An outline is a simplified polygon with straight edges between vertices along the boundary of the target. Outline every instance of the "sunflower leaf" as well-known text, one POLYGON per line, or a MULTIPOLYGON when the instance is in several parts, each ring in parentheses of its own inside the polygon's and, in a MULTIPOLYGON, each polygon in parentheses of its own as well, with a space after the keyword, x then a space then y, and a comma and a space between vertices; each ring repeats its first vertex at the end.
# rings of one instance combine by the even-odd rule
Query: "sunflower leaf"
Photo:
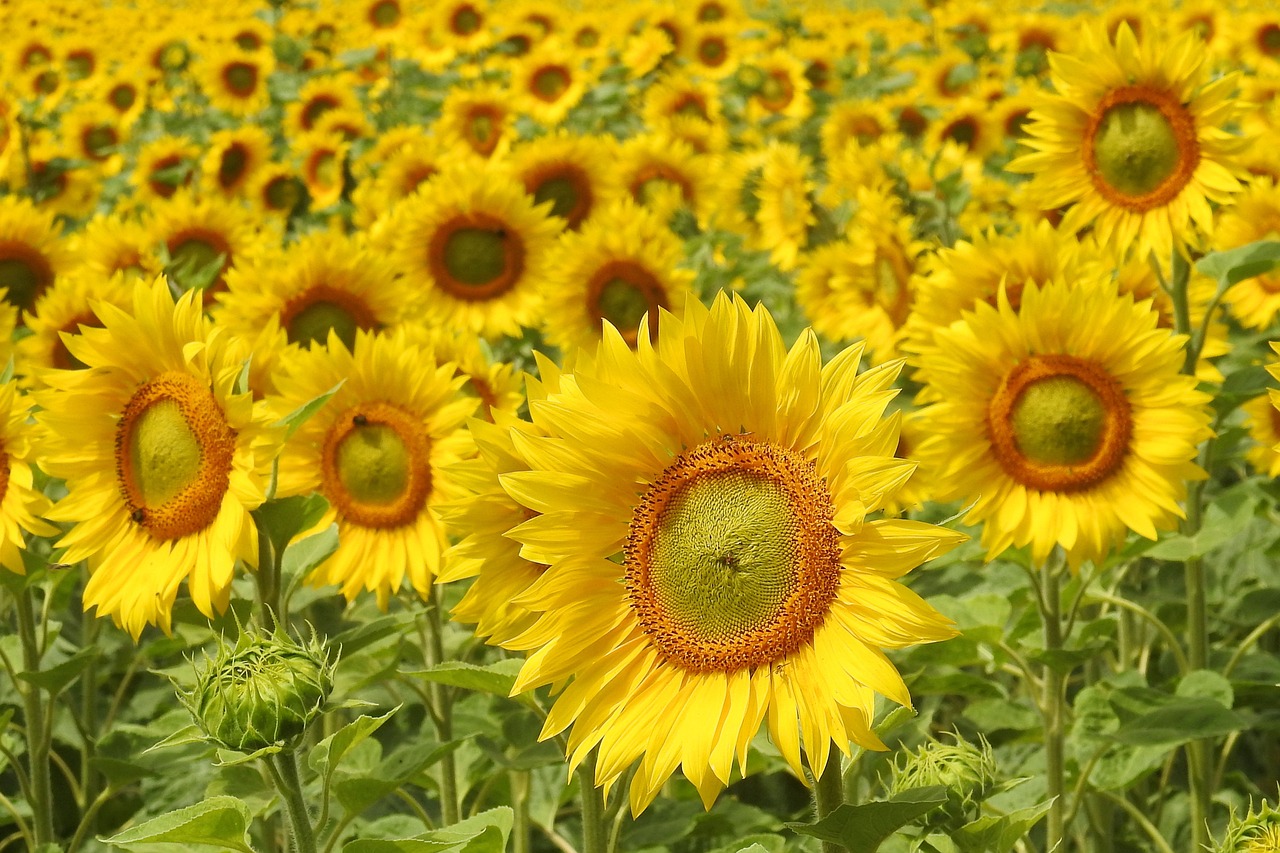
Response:
POLYGON ((1218 280, 1221 284, 1232 285, 1249 278, 1270 272, 1280 263, 1280 241, 1270 240, 1263 240, 1225 251, 1210 253, 1196 263, 1196 269, 1203 274, 1218 280))
POLYGON ((103 843, 128 850, 138 846, 162 843, 187 846, 196 845, 253 853, 253 849, 247 842, 246 834, 252 819, 248 806, 233 796, 215 796, 195 805, 168 813, 144 822, 108 838, 102 839, 103 843))
POLYGON ((812 824, 788 823, 787 827, 800 834, 842 845, 852 853, 875 853, 881 845, 902 827, 948 801, 945 786, 929 786, 908 790, 889 800, 855 805, 843 804, 825 817, 812 824))
POLYGON ((325 392, 310 400, 273 424, 274 428, 282 428, 286 431, 282 439, 288 441, 304 423, 320 410, 341 388, 345 381, 344 379, 325 392))

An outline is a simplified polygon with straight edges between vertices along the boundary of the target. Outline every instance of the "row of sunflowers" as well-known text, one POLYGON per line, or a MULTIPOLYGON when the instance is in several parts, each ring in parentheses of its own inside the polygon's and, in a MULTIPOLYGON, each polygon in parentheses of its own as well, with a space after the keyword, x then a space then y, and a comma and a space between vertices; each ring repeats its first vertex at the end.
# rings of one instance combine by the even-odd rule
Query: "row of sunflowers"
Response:
POLYGON ((1280 7, 1211 2, 1053 4, 1016 11, 974 0, 891 9, 717 0, 567 5, 537 0, 242 0, 216 5, 145 0, 14 0, 1 4, 0 177, 0 475, 0 850, 614 851, 1280 851, 1277 616, 1280 412, 1270 400, 1280 293, 1280 155, 1266 143, 1280 118, 1280 7))

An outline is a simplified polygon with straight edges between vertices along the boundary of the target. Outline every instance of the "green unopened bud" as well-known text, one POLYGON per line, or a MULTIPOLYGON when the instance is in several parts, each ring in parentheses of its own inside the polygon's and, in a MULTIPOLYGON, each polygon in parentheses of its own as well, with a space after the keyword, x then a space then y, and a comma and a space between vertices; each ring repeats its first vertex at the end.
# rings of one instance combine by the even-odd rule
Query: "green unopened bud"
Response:
POLYGON ((226 749, 249 753, 271 746, 289 749, 297 747, 308 725, 321 713, 332 687, 332 667, 322 643, 313 637, 305 646, 297 643, 280 630, 270 636, 246 628, 232 647, 220 641, 218 652, 197 675, 195 687, 189 692, 179 692, 182 700, 208 738, 226 749))
POLYGON ((1252 803, 1246 815, 1241 818, 1233 809, 1224 839, 1213 847, 1214 853, 1280 853, 1280 811, 1270 806, 1264 800, 1255 814, 1252 803))
POLYGON ((744 92, 753 93, 760 89, 765 81, 765 74, 761 69, 748 65, 743 65, 735 73, 734 78, 736 83, 744 92))
POLYGON ((924 744, 918 751, 902 753, 893 766, 890 793, 895 796, 910 789, 932 786, 942 786, 947 789, 948 803, 936 813, 935 822, 947 822, 952 819, 963 824, 972 810, 981 804, 992 791, 996 781, 996 763, 989 743, 980 736, 979 746, 971 744, 956 734, 954 743, 950 744, 934 741, 924 744))

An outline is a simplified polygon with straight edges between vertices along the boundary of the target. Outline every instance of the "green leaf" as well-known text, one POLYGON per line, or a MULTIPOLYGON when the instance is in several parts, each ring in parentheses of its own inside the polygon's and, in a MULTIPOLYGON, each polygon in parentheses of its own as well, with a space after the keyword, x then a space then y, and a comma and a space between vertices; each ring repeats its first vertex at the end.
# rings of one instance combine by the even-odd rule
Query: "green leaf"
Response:
POLYGON ((326 790, 334 772, 344 756, 384 724, 402 706, 398 706, 382 716, 361 716, 313 747, 308 756, 308 765, 321 776, 326 790))
POLYGON ((339 545, 338 525, 332 522, 327 528, 316 534, 307 537, 287 547, 281 560, 281 571, 287 577, 300 577, 321 563, 335 552, 339 545))
POLYGON ((483 667, 460 662, 448 661, 427 669, 407 673, 427 681, 444 684, 469 690, 513 698, 523 704, 531 705, 533 701, 530 697, 522 695, 511 697, 510 695, 522 662, 514 659, 506 659, 483 667))
POLYGON ((80 650, 63 662, 47 669, 30 672, 19 673, 18 677, 22 680, 40 687, 55 697, 68 686, 88 667, 101 656, 98 648, 90 646, 80 650))
POLYGON ((1203 274, 1215 279, 1221 284, 1232 285, 1246 279, 1269 272, 1280 263, 1280 241, 1262 240, 1230 250, 1210 253, 1196 263, 1196 269, 1203 274))
POLYGON ((1175 700, 1164 706, 1121 725, 1113 737, 1120 743, 1138 746, 1176 746, 1196 739, 1223 735, 1249 726, 1246 719, 1211 698, 1194 697, 1175 700))
POLYGON ((209 743, 203 732, 196 724, 191 724, 170 733, 158 742, 143 750, 141 754, 146 754, 163 749, 178 746, 187 745, 193 743, 209 743))
POLYGON ((789 823, 785 825, 797 833, 844 846, 852 853, 875 853, 882 843, 904 826, 947 801, 946 787, 940 786, 929 786, 906 791, 890 800, 854 805, 841 805, 829 815, 813 824, 789 823))
POLYGON ((343 853, 502 853, 505 849, 507 839, 514 821, 514 813, 511 808, 503 806, 489 810, 455 824, 408 839, 362 839, 349 842, 343 848, 343 853))
POLYGON ((1219 673, 1207 670, 1196 670, 1189 673, 1180 680, 1175 690, 1175 694, 1180 697, 1198 697, 1213 700, 1227 708, 1232 708, 1234 704, 1234 692, 1230 681, 1219 673))
POLYGON ((1050 809, 1051 801, 1015 811, 999 817, 992 816, 980 818, 962 827, 952 838, 960 849, 969 853, 1009 853, 1020 839, 1024 838, 1030 830, 1050 809))
POLYGON ((251 389, 249 384, 252 361, 252 354, 243 361, 243 362, 234 387, 235 394, 242 394, 249 393, 251 389))
POLYGON ((360 814, 376 801, 389 794, 458 748, 465 741, 457 740, 443 745, 417 744, 399 749, 387 758, 371 773, 364 773, 350 779, 340 779, 333 784, 334 793, 348 814, 360 814))
POLYGON ((317 491, 309 494, 271 500, 264 503, 252 512, 260 530, 265 530, 277 551, 283 551, 293 537, 315 526, 329 508, 329 502, 317 491))
POLYGON ((163 843, 187 846, 202 845, 251 853, 255 853, 247 842, 246 833, 251 821, 251 815, 247 806, 235 797, 217 796, 192 806, 168 813, 101 840, 105 843, 131 850, 141 845, 163 843))
POLYGON ((274 427, 285 429, 284 441, 290 439, 302 425, 325 405, 340 389, 344 383, 344 379, 325 392, 307 402, 273 424, 274 427))

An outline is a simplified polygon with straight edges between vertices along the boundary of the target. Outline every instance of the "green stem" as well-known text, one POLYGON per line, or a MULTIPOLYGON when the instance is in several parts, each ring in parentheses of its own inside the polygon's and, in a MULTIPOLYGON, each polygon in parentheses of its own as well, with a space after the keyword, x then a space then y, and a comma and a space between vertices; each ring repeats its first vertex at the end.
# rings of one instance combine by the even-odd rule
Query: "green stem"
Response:
POLYGON ((512 770, 508 774, 511 791, 511 804, 514 814, 512 833, 512 845, 513 853, 531 853, 531 831, 529 807, 530 783, 530 772, 526 770, 512 770))
MULTIPOLYGON (((96 742, 100 732, 97 716, 98 698, 98 683, 96 662, 91 661, 80 677, 81 702, 79 727, 83 734, 81 751, 80 784, 83 807, 87 816, 89 805, 97 800, 99 789, 99 777, 92 762, 96 752, 96 742)), ((98 618, 84 614, 82 618, 81 648, 90 648, 96 644, 100 626, 98 618)))
POLYGON ((583 838, 582 853, 607 853, 609 828, 606 819, 602 790, 595 785, 596 758, 594 752, 587 756, 579 766, 576 772, 579 779, 583 838))
MULTIPOLYGON (((1172 849, 1156 827, 1139 808, 1132 804, 1124 797, 1101 788, 1097 793, 1109 801, 1121 807, 1146 833, 1154 845, 1154 849, 1160 853, 1173 853, 1172 849)), ((1198 850, 1203 848, 1192 848, 1198 850)))
MULTIPOLYGON (((22 687, 28 755, 28 774, 31 790, 30 804, 36 845, 51 844, 54 840, 52 817, 52 796, 50 780, 49 739, 47 734, 51 729, 46 718, 47 711, 52 710, 44 703, 41 688, 31 682, 22 687)), ((32 589, 27 585, 16 597, 16 610, 25 671, 32 673, 38 672, 42 655, 37 636, 32 599, 32 589)))
MULTIPOLYGON (((1064 746, 1064 708, 1067 673, 1059 673, 1050 665, 1045 665, 1043 677, 1041 707, 1045 731, 1046 777, 1048 795, 1052 800, 1046 823, 1046 851, 1061 851, 1066 831, 1066 820, 1064 746)), ((1045 652, 1051 652, 1063 648, 1063 637, 1060 607, 1061 597, 1061 573, 1064 567, 1060 548, 1041 566, 1040 603, 1044 626, 1045 652)))
MULTIPOLYGON (((445 826, 457 823, 460 819, 460 810, 458 796, 456 763, 453 753, 449 752, 440 760, 442 821, 445 826)), ((434 666, 444 662, 443 637, 443 614, 437 586, 432 585, 427 598, 428 614, 428 639, 426 651, 429 666, 434 666)), ((452 741, 452 691, 445 685, 432 681, 428 686, 434 711, 432 716, 436 726, 438 739, 442 745, 452 741)))
MULTIPOLYGON (((833 742, 830 746, 826 765, 821 776, 815 779, 814 792, 816 818, 820 821, 828 816, 845 803, 843 783, 842 754, 833 742)), ((823 841, 822 846, 823 853, 847 853, 847 848, 835 842, 823 841)))
POLYGON ((313 828, 302 789, 295 752, 287 751, 266 757, 268 769, 285 805, 292 830, 292 849, 297 853, 316 853, 317 849, 313 828))
POLYGON ((259 622, 264 631, 273 631, 280 616, 280 599, 281 589, 280 568, 276 551, 266 530, 259 523, 258 528, 258 563, 256 575, 259 609, 259 622))

